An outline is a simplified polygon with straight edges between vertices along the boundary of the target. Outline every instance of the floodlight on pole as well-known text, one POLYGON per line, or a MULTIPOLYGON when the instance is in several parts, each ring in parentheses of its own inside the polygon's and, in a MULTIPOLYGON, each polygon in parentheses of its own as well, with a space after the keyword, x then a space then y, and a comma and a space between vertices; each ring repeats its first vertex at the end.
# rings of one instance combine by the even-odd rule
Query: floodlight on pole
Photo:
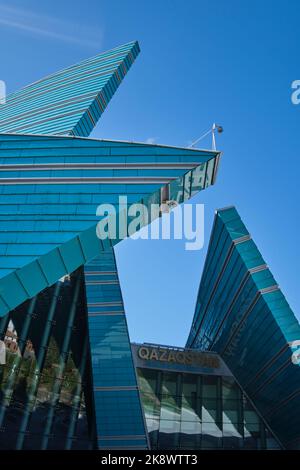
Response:
POLYGON ((213 123, 212 127, 208 130, 205 132, 188 147, 191 148, 192 148, 196 146, 198 142, 207 136, 207 135, 212 134, 212 150, 216 150, 216 143, 215 132, 220 133, 224 132, 223 131, 223 127, 220 125, 215 124, 217 123, 213 123))

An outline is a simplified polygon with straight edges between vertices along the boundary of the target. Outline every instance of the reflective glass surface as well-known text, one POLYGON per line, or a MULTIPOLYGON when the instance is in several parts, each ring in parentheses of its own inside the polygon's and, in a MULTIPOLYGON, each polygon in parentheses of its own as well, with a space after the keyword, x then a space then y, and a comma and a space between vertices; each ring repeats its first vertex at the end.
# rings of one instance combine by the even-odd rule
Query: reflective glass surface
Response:
MULTIPOLYGON (((193 321, 186 347, 194 349, 215 351, 221 356, 244 390, 285 448, 290 449, 300 449, 300 373, 299 362, 293 360, 300 334, 299 323, 236 209, 229 207, 216 211, 214 223, 205 264, 200 284, 193 321)), ((256 436, 260 433, 258 424, 253 422, 252 411, 245 408, 244 444, 252 448, 257 442, 256 436)), ((226 396, 223 406, 223 420, 239 423, 240 411, 234 404, 236 399, 231 392, 224 390, 226 396)), ((238 424, 233 430, 226 425, 227 440, 231 442, 238 439, 243 431, 238 424)), ((273 445, 266 436, 267 445, 273 445)))
POLYGON ((273 449, 280 448, 277 442, 265 425, 232 377, 192 374, 138 368, 138 379, 148 432, 152 449, 273 449))
POLYGON ((80 270, 65 278, 30 301, 26 302, 1 320, 1 341, 5 348, 4 358, 0 367, 0 449, 86 449, 93 448, 92 400, 90 393, 89 373, 90 361, 87 334, 87 326, 83 285, 83 274, 80 270))

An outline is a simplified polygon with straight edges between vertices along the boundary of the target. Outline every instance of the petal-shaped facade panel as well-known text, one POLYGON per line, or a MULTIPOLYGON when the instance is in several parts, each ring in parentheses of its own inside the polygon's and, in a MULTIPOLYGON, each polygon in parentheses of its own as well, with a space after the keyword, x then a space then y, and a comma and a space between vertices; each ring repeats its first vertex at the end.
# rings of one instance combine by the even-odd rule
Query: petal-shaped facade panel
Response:
POLYGON ((217 211, 206 260, 200 285, 192 327, 186 347, 215 351, 220 354, 238 381, 276 435, 285 447, 298 448, 300 441, 300 415, 298 411, 300 404, 300 371, 299 362, 300 326, 280 289, 235 208, 232 207, 217 211))
MULTIPOLYGON (((1 134, 0 140, 0 315, 5 313, 87 262, 126 236, 130 219, 127 215, 115 238, 111 236, 105 243, 96 236, 96 226, 100 219, 95 215, 99 205, 108 204, 119 214, 122 207, 119 202, 119 196, 126 196, 128 204, 143 202, 147 207, 154 203, 160 204, 170 199, 180 203, 199 191, 214 183, 219 159, 218 152, 133 143, 69 137, 15 135, 1 134)), ((146 218, 144 225, 152 221, 146 218)))
POLYGON ((11 132, 25 134, 56 134, 86 136, 90 134, 110 100, 132 64, 139 52, 139 46, 137 42, 131 42, 81 62, 48 76, 9 95, 5 104, 0 106, 0 133, 7 133, 11 132))
POLYGON ((124 306, 113 249, 104 252, 89 263, 85 265, 84 270, 86 293, 88 324, 92 365, 93 389, 95 412, 96 436, 98 448, 119 449, 125 448, 142 449, 148 449, 147 434, 139 394, 135 369, 132 357, 124 306))

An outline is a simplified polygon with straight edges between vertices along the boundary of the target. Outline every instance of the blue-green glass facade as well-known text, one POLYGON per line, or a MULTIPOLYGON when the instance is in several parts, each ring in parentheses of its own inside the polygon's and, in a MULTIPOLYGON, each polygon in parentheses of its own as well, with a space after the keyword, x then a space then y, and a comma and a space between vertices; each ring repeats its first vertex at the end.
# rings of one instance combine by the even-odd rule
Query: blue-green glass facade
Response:
POLYGON ((294 342, 300 339, 300 326, 284 296, 235 208, 231 207, 216 212, 215 219, 206 260, 199 289, 195 312, 187 347, 218 352, 227 364, 242 387, 251 398, 268 424, 286 448, 299 448, 300 415, 299 411, 300 389, 300 370, 296 352, 299 346, 294 342))
POLYGON ((249 399, 233 377, 231 372, 219 356, 214 353, 195 352, 187 349, 144 344, 140 345, 133 346, 133 354, 137 369, 142 402, 150 441, 151 449, 196 450, 219 450, 223 449, 242 450, 280 449, 281 445, 272 433, 249 399))
POLYGON ((88 136, 96 124, 116 90, 139 53, 139 46, 137 42, 131 42, 86 60, 39 80, 8 96, 5 104, 0 107, 0 133, 37 134, 52 134, 88 136))
MULTIPOLYGON (((100 219, 96 214, 99 204, 111 204, 120 212, 119 195, 126 196, 129 204, 141 202, 146 205, 164 202, 165 195, 179 203, 201 190, 214 183, 219 157, 218 152, 176 148, 164 146, 68 137, 0 134, 0 316, 6 313, 50 285, 95 257, 102 251, 120 241, 118 237, 102 243, 96 234, 96 226, 100 219)), ((130 217, 123 220, 123 231, 126 235, 130 217)))
POLYGON ((20 306, 1 319, 1 340, 5 345, 5 360, 0 367, 0 449, 22 449, 26 450, 39 449, 95 449, 95 431, 93 417, 94 413, 90 374, 90 353, 89 349, 83 269, 81 269, 64 278, 32 299, 25 302, 20 306))
MULTIPOLYGON (((132 142, 103 140, 87 138, 139 52, 138 42, 131 42, 55 73, 12 94, 0 108, 0 447, 6 449, 174 449, 239 448, 298 448, 300 421, 298 410, 300 383, 297 349, 300 336, 300 327, 236 210, 231 208, 217 212, 186 350, 170 349, 171 359, 157 367, 155 356, 146 364, 139 364, 133 359, 113 246, 132 233, 129 228, 132 221, 119 197, 127 197, 127 204, 142 203, 150 210, 152 204, 183 203, 197 193, 215 183, 220 157, 220 152, 132 142), (196 370, 192 362, 174 364, 174 354, 206 357, 203 351, 208 351, 223 366, 217 371, 208 365, 196 370), (117 218, 117 232, 101 240, 97 235, 97 223, 110 221, 111 214, 96 215, 100 204, 110 205, 117 218)), ((138 230, 160 215, 149 210, 134 230, 138 230)))
POLYGON ((119 283, 117 269, 113 250, 108 250, 86 265, 84 269, 86 291, 90 345, 92 362, 93 391, 95 406, 95 414, 98 448, 103 449, 125 448, 130 449, 147 449, 148 445, 144 419, 140 401, 135 369, 133 362, 121 290, 119 283))
MULTIPOLYGON (((86 139, 139 52, 138 42, 133 42, 84 61, 36 82, 9 96, 0 110, 0 301, 2 362, 1 367, 0 425, 3 438, 0 445, 8 449, 147 448, 149 444, 139 393, 113 250, 113 246, 129 234, 128 228, 132 218, 119 203, 119 196, 126 197, 128 204, 141 203, 150 209, 151 204, 162 204, 169 200, 181 203, 215 182, 220 152, 130 142, 86 139), (109 214, 96 216, 100 204, 110 204, 118 216, 117 235, 104 240, 99 238, 96 231, 99 220, 109 219, 109 214), (73 338, 77 341, 80 352, 76 353, 73 338)), ((150 222, 161 213, 149 212, 136 229, 150 222)))

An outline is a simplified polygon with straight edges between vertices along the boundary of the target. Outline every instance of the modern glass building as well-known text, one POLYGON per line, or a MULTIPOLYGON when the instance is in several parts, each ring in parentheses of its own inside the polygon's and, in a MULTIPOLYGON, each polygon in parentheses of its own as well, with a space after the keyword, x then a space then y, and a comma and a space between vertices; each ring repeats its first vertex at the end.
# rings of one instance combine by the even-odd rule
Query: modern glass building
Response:
POLYGON ((234 206, 216 211, 214 224, 198 294, 193 322, 187 344, 189 348, 215 351, 222 357, 247 394, 253 401, 260 412, 286 449, 300 448, 300 357, 299 350, 300 326, 288 303, 234 206))
POLYGON ((134 359, 136 365, 141 396, 150 442, 151 449, 237 449, 281 449, 280 444, 236 381, 232 374, 219 355, 215 353, 206 353, 188 349, 169 347, 157 345, 145 344, 132 346, 134 359))
MULTIPOLYGON (((149 209, 154 204, 182 203, 215 183, 220 157, 220 152, 150 144, 92 139, 87 138, 139 52, 138 42, 132 42, 79 63, 36 82, 7 97, 6 104, 0 106, 0 429, 0 449, 215 449, 225 448, 246 449, 297 448, 299 444, 299 371, 296 341, 300 338, 299 325, 234 208, 223 210, 217 213, 197 301, 191 332, 185 349, 148 345, 131 345, 113 246, 132 233, 132 217, 120 203, 119 196, 126 197, 129 204, 141 203, 149 209), (97 209, 100 204, 109 205, 118 216, 117 233, 112 235, 108 210, 99 217, 97 209), (107 222, 108 236, 103 240, 97 236, 98 221, 107 222)), ((148 211, 134 228, 138 230, 162 214, 148 211)))

